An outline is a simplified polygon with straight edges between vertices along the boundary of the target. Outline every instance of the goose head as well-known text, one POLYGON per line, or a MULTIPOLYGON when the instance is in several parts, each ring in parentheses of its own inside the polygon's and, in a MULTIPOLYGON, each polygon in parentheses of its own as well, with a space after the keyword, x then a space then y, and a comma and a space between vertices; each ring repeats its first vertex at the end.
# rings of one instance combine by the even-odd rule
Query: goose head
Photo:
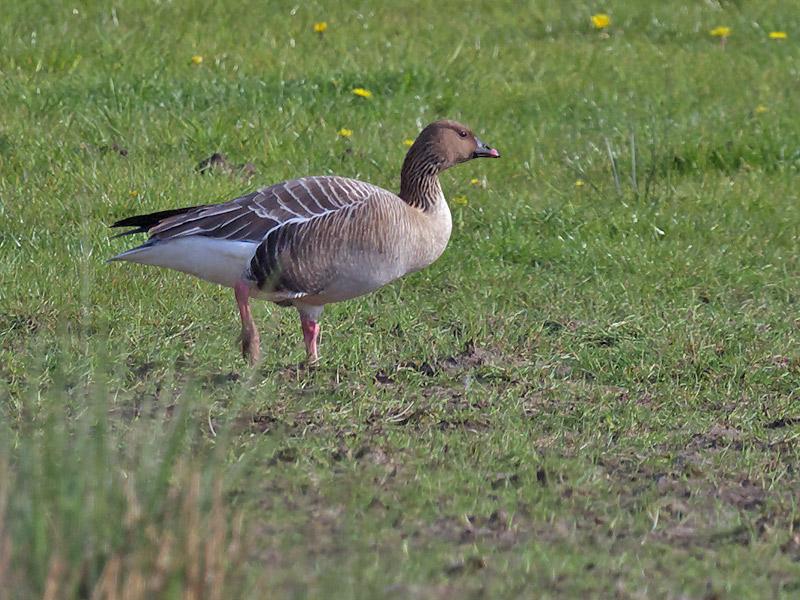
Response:
POLYGON ((500 154, 497 149, 492 148, 478 138, 469 128, 462 124, 451 120, 438 120, 425 127, 409 150, 407 158, 415 158, 414 162, 430 165, 437 173, 457 164, 476 158, 499 158, 500 154))

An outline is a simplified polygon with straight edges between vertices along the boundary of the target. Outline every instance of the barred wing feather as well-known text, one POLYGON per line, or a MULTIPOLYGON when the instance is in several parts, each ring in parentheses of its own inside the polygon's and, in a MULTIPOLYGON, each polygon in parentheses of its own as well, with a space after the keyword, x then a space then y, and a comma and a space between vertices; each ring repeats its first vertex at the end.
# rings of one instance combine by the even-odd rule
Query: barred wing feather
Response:
POLYGON ((165 219, 148 231, 152 239, 163 241, 186 236, 197 235, 239 241, 262 242, 272 233, 288 223, 298 223, 327 216, 338 211, 366 202, 370 197, 388 193, 380 188, 360 181, 334 176, 316 176, 287 181, 265 188, 223 204, 200 207, 192 211, 165 219))

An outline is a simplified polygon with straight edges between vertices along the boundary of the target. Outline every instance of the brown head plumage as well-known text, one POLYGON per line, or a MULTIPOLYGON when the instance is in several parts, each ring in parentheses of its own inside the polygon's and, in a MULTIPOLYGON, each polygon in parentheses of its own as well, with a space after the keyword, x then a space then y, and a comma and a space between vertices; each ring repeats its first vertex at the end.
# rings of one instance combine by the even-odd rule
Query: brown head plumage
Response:
POLYGON ((473 158, 486 157, 496 158, 500 156, 499 152, 482 142, 467 126, 452 120, 443 119, 432 123, 425 127, 409 150, 406 161, 410 158, 421 159, 424 164, 437 166, 435 171, 439 172, 450 167, 473 158))
POLYGON ((426 207, 428 203, 426 197, 431 195, 431 190, 438 173, 457 164, 476 158, 485 157, 498 158, 501 154, 495 149, 490 147, 479 139, 468 127, 452 120, 440 120, 432 123, 424 128, 408 151, 402 168, 400 197, 414 206, 426 207))

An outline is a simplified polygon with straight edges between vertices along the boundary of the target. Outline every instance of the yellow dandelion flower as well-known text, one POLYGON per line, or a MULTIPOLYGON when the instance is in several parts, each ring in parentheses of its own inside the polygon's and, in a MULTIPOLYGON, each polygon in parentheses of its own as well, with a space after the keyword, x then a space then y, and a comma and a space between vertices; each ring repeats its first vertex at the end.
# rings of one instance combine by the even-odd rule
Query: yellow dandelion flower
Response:
POLYGON ((468 204, 468 200, 466 196, 462 195, 453 198, 453 204, 454 204, 458 206, 465 206, 468 204))
POLYGON ((599 13, 591 16, 591 21, 593 25, 597 29, 602 29, 606 28, 610 25, 611 21, 610 16, 603 13, 599 13))
POLYGON ((404 146, 409 147, 413 145, 414 141, 414 140, 408 138, 403 141, 404 146))
POLYGON ((575 182, 575 186, 576 188, 580 188, 584 186, 585 184, 584 180, 580 179, 577 179, 575 182))
POLYGON ((769 39, 778 40, 784 40, 788 37, 786 32, 782 31, 771 31, 768 35, 769 39))
POLYGON ((769 109, 765 106, 761 104, 759 104, 754 108, 754 112, 757 114, 762 114, 768 112, 769 109))
POLYGON ((352 93, 357 96, 368 99, 372 97, 372 92, 364 88, 357 87, 359 88, 353 88, 352 93))
POLYGON ((337 132, 339 136, 345 138, 349 138, 352 136, 353 132, 351 129, 343 128, 342 128, 337 132))
POLYGON ((201 55, 193 55, 191 58, 191 62, 196 65, 199 65, 203 63, 203 56, 201 55))
POLYGON ((473 178, 470 180, 470 184, 474 186, 479 186, 481 182, 480 181, 478 178, 473 178))
POLYGON ((320 34, 324 33, 328 28, 328 26, 327 22, 323 21, 319 22, 317 22, 313 24, 313 31, 320 34))
POLYGON ((714 37, 726 38, 731 35, 732 31, 731 28, 724 26, 719 26, 710 30, 709 34, 714 37))
POLYGON ((139 194, 138 190, 131 190, 129 193, 130 196, 136 198, 139 194))

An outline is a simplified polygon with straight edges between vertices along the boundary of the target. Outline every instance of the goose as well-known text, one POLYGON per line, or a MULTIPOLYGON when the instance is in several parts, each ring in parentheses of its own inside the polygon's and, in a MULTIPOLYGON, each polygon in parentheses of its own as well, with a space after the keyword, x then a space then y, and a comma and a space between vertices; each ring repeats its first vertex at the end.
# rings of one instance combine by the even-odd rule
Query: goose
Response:
POLYGON ((451 120, 438 120, 426 126, 411 145, 403 162, 399 194, 358 180, 337 176, 314 176, 284 181, 223 203, 179 208, 124 218, 110 225, 115 228, 133 228, 118 235, 148 233, 147 241, 110 259, 173 269, 233 289, 241 321, 241 351, 251 365, 260 361, 260 340, 250 307, 250 299, 264 298, 281 306, 294 306, 299 314, 309 365, 318 363, 319 319, 325 305, 362 296, 432 264, 444 252, 452 230, 451 215, 437 175, 446 169, 474 158, 501 156, 498 150, 483 143, 468 127, 451 120))

